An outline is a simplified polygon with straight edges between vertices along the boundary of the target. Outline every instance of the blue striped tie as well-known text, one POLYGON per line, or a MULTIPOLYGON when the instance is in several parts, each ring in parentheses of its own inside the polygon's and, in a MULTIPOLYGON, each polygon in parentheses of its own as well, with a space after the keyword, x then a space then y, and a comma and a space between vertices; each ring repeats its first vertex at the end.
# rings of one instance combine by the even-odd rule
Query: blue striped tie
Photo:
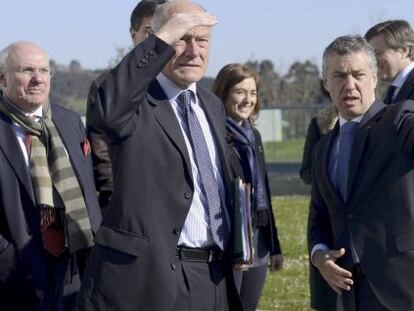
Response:
POLYGON ((179 109, 178 110, 182 116, 184 129, 192 147, 194 160, 198 168, 200 179, 200 186, 202 193, 206 200, 204 200, 207 204, 207 208, 212 236, 215 243, 223 250, 228 236, 228 230, 226 226, 225 217, 224 213, 222 209, 220 195, 218 187, 218 183, 215 177, 212 164, 207 145, 201 126, 195 113, 191 106, 191 100, 192 92, 188 90, 184 91, 178 96, 177 101, 179 109))

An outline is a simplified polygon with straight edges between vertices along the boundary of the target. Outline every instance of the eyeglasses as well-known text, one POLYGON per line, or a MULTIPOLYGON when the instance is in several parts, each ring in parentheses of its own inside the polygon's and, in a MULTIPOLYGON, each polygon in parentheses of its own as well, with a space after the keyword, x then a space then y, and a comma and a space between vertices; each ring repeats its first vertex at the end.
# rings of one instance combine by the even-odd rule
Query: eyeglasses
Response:
POLYGON ((19 67, 13 67, 9 69, 13 70, 16 73, 23 76, 31 78, 35 77, 37 73, 38 74, 42 77, 46 78, 50 78, 53 77, 54 72, 52 68, 48 67, 40 67, 40 68, 28 66, 21 66, 19 67))

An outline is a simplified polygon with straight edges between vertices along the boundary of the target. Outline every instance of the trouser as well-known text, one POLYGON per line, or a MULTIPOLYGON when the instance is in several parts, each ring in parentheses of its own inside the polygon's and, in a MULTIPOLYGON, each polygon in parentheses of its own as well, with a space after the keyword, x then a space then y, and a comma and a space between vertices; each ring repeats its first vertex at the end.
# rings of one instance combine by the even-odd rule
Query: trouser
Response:
POLYGON ((61 311, 72 310, 75 302, 76 296, 81 284, 80 278, 74 258, 75 257, 65 254, 58 258, 48 257, 47 263, 48 267, 48 283, 44 293, 43 299, 41 305, 40 310, 45 311, 61 311))
POLYGON ((354 267, 352 272, 353 276, 354 284, 349 292, 345 292, 341 295, 338 296, 337 311, 390 311, 382 306, 378 300, 373 292, 368 280, 365 274, 361 270, 360 265, 354 267))
POLYGON ((234 276, 236 287, 239 293, 243 308, 244 311, 255 311, 259 302, 264 286, 268 267, 265 265, 261 265, 263 266, 253 267, 246 271, 234 271, 234 276))
POLYGON ((178 290, 176 300, 174 304, 174 311, 229 311, 228 304, 225 273, 222 260, 216 260, 208 262, 198 260, 194 261, 189 258, 178 261, 181 268, 181 273, 177 273, 177 286, 178 290))

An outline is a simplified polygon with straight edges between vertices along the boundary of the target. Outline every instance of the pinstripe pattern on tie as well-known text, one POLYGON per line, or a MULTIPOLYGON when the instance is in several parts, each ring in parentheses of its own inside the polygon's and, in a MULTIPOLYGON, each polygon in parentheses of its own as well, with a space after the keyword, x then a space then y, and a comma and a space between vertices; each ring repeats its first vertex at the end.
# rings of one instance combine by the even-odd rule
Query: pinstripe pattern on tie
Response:
POLYGON ((228 237, 228 230, 222 205, 217 181, 215 178, 212 164, 203 132, 197 117, 191 106, 191 91, 187 90, 181 93, 177 99, 179 113, 182 115, 183 123, 183 127, 192 147, 195 162, 199 171, 199 176, 201 180, 201 190, 206 199, 209 218, 209 222, 212 236, 215 243, 223 250, 228 237))

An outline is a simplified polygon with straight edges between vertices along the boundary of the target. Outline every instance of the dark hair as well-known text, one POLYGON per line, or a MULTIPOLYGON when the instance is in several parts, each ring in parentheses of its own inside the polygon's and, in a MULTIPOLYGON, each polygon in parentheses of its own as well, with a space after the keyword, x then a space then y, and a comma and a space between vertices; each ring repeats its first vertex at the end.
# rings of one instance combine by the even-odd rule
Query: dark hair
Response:
POLYGON ((134 9, 131 14, 130 21, 130 28, 134 30, 138 31, 141 26, 142 26, 143 20, 144 18, 153 16, 156 9, 158 5, 164 4, 167 0, 143 0, 138 3, 134 9))
POLYGON ((358 35, 347 35, 338 37, 328 45, 323 54, 322 73, 323 78, 325 78, 327 73, 327 62, 328 56, 335 54, 342 56, 354 53, 362 52, 366 53, 368 60, 369 65, 374 74, 378 73, 377 72, 377 63, 374 50, 370 44, 362 37, 358 35))
POLYGON ((221 69, 215 79, 212 87, 212 91, 216 96, 220 98, 226 109, 225 103, 229 95, 231 88, 235 85, 246 79, 250 78, 254 79, 256 83, 257 99, 255 107, 253 113, 253 115, 249 116, 249 121, 252 125, 260 110, 259 91, 259 76, 254 70, 247 66, 243 64, 233 63, 225 66, 221 69))
POLYGON ((409 53, 409 58, 414 61, 414 32, 410 25, 407 21, 403 20, 390 20, 388 21, 382 22, 370 28, 365 35, 366 40, 369 41, 373 38, 379 35, 382 35, 387 46, 394 50, 403 49, 407 49, 409 53))

